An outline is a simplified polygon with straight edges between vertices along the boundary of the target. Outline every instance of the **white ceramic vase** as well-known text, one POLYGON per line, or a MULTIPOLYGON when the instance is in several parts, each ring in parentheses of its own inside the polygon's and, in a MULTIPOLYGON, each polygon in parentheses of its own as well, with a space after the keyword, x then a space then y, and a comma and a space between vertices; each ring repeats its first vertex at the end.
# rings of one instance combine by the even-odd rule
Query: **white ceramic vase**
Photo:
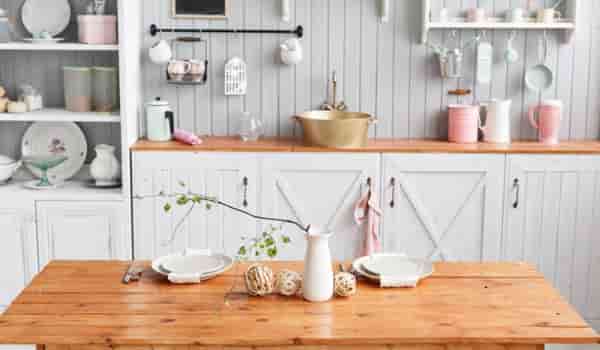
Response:
POLYGON ((91 164, 90 171, 92 178, 96 181, 96 185, 101 186, 109 186, 118 183, 120 175, 120 165, 118 160, 115 155, 115 147, 110 145, 100 144, 95 147, 96 157, 91 164))
POLYGON ((334 292, 334 279, 331 255, 329 245, 329 240, 333 233, 315 228, 311 228, 306 235, 307 243, 306 254, 304 264, 303 297, 308 301, 313 302, 322 302, 330 300, 333 296, 334 292))

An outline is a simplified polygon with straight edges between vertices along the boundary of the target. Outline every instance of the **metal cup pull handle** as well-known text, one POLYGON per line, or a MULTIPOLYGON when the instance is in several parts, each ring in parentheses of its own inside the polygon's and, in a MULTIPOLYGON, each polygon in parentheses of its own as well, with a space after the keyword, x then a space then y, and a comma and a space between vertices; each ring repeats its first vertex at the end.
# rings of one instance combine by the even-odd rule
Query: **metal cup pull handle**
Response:
POLYGON ((242 204, 244 208, 248 207, 249 203, 247 198, 248 192, 249 181, 247 177, 244 177, 243 180, 244 193, 243 194, 243 200, 242 204))
POLYGON ((515 200, 513 203, 513 207, 514 209, 518 209, 520 202, 520 183, 518 179, 514 179, 513 186, 513 188, 515 192, 515 200))
POLYGON ((390 180, 390 184, 392 191, 392 196, 391 200, 389 204, 390 208, 394 208, 396 204, 395 202, 396 192, 396 180, 393 176, 390 180))

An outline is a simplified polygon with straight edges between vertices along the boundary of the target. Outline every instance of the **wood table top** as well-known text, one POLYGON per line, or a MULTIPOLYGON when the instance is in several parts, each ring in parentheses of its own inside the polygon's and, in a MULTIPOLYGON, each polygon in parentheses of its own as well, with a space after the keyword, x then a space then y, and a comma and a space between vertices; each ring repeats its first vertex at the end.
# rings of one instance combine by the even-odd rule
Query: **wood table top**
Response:
MULTIPOLYGON (((128 266, 127 262, 77 262, 57 261, 49 264, 33 281, 0 319, 0 343, 74 345, 194 345, 217 346, 371 345, 476 343, 495 344, 595 343, 599 337, 586 323, 533 268, 525 264, 496 263, 484 264, 454 263, 437 263, 435 274, 413 289, 382 289, 361 280, 357 296, 348 299, 338 298, 326 303, 308 303, 297 297, 270 296, 265 298, 246 297, 241 275, 247 266, 238 265, 222 276, 199 285, 171 285, 155 273, 146 269, 141 282, 123 285, 121 279, 128 266)), ((270 263, 274 270, 285 268, 301 271, 301 263, 270 263)))
POLYGON ((600 154, 600 141, 568 141, 555 146, 550 146, 531 141, 516 141, 509 145, 481 143, 475 144, 456 144, 438 140, 400 139, 384 139, 370 140, 367 147, 358 149, 335 149, 303 146, 302 140, 296 139, 274 138, 264 138, 256 142, 243 142, 236 137, 203 137, 203 144, 195 146, 186 145, 175 141, 171 142, 153 142, 141 139, 130 148, 134 152, 164 151, 191 152, 275 152, 340 153, 440 153, 491 154, 600 154))

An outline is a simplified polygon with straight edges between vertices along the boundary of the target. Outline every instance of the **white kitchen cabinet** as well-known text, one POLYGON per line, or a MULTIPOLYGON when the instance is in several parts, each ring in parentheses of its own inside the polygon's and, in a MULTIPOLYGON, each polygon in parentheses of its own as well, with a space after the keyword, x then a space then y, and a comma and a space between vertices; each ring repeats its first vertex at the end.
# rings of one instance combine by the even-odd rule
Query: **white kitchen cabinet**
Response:
POLYGON ((385 154, 383 158, 383 189, 382 193, 384 212, 383 237, 385 250, 392 252, 405 252, 411 256, 452 261, 494 261, 500 259, 502 224, 502 212, 505 157, 500 155, 405 154, 385 154))
POLYGON ((508 159, 504 232, 504 259, 514 261, 526 261, 533 264, 560 290, 561 294, 573 304, 583 316, 589 320, 600 320, 600 254, 598 250, 600 243, 599 229, 600 225, 600 156, 510 155, 508 159))
POLYGON ((33 276, 37 271, 37 260, 36 241, 34 225, 33 211, 25 209, 16 206, 12 208, 0 208, 0 267, 0 307, 8 306, 12 301, 30 281, 33 276))
MULTIPOLYGON (((380 158, 378 154, 288 154, 270 154, 261 156, 261 178, 261 214, 268 216, 294 219, 305 225, 313 225, 327 228, 335 233, 330 242, 333 259, 350 259, 356 256, 364 236, 353 220, 353 209, 361 194, 367 192, 367 183, 370 178, 374 195, 378 196, 379 162, 380 158)), ((300 260, 304 257, 305 239, 301 231, 292 225, 284 225, 285 231, 292 239, 292 244, 281 251, 278 258, 289 260, 300 260)))
POLYGON ((42 267, 50 261, 55 259, 70 260, 104 260, 119 259, 126 260, 131 258, 131 238, 127 235, 128 230, 125 226, 126 207, 123 202, 93 202, 41 201, 36 203, 37 223, 39 246, 39 260, 42 267))
POLYGON ((136 259, 156 257, 188 248, 208 248, 213 251, 235 256, 243 237, 255 236, 259 224, 254 219, 226 208, 217 206, 209 210, 202 206, 196 206, 190 217, 182 222, 172 243, 168 244, 178 224, 190 208, 175 205, 176 198, 161 197, 160 194, 169 195, 192 192, 217 198, 228 203, 251 212, 257 212, 259 180, 257 174, 258 161, 256 155, 240 153, 199 153, 183 152, 179 153, 144 152, 134 153, 133 190, 135 253, 136 259), (164 207, 167 202, 173 203, 173 209, 165 214, 164 207))

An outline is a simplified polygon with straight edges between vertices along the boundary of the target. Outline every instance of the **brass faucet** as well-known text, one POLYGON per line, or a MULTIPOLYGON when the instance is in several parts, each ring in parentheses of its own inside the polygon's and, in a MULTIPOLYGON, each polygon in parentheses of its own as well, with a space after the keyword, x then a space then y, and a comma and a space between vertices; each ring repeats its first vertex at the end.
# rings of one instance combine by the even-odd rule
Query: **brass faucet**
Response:
POLYGON ((337 74, 335 70, 332 73, 332 80, 331 78, 332 86, 332 103, 325 102, 322 106, 321 104, 321 110, 328 111, 346 111, 347 107, 345 103, 341 100, 338 104, 337 101, 337 74))

